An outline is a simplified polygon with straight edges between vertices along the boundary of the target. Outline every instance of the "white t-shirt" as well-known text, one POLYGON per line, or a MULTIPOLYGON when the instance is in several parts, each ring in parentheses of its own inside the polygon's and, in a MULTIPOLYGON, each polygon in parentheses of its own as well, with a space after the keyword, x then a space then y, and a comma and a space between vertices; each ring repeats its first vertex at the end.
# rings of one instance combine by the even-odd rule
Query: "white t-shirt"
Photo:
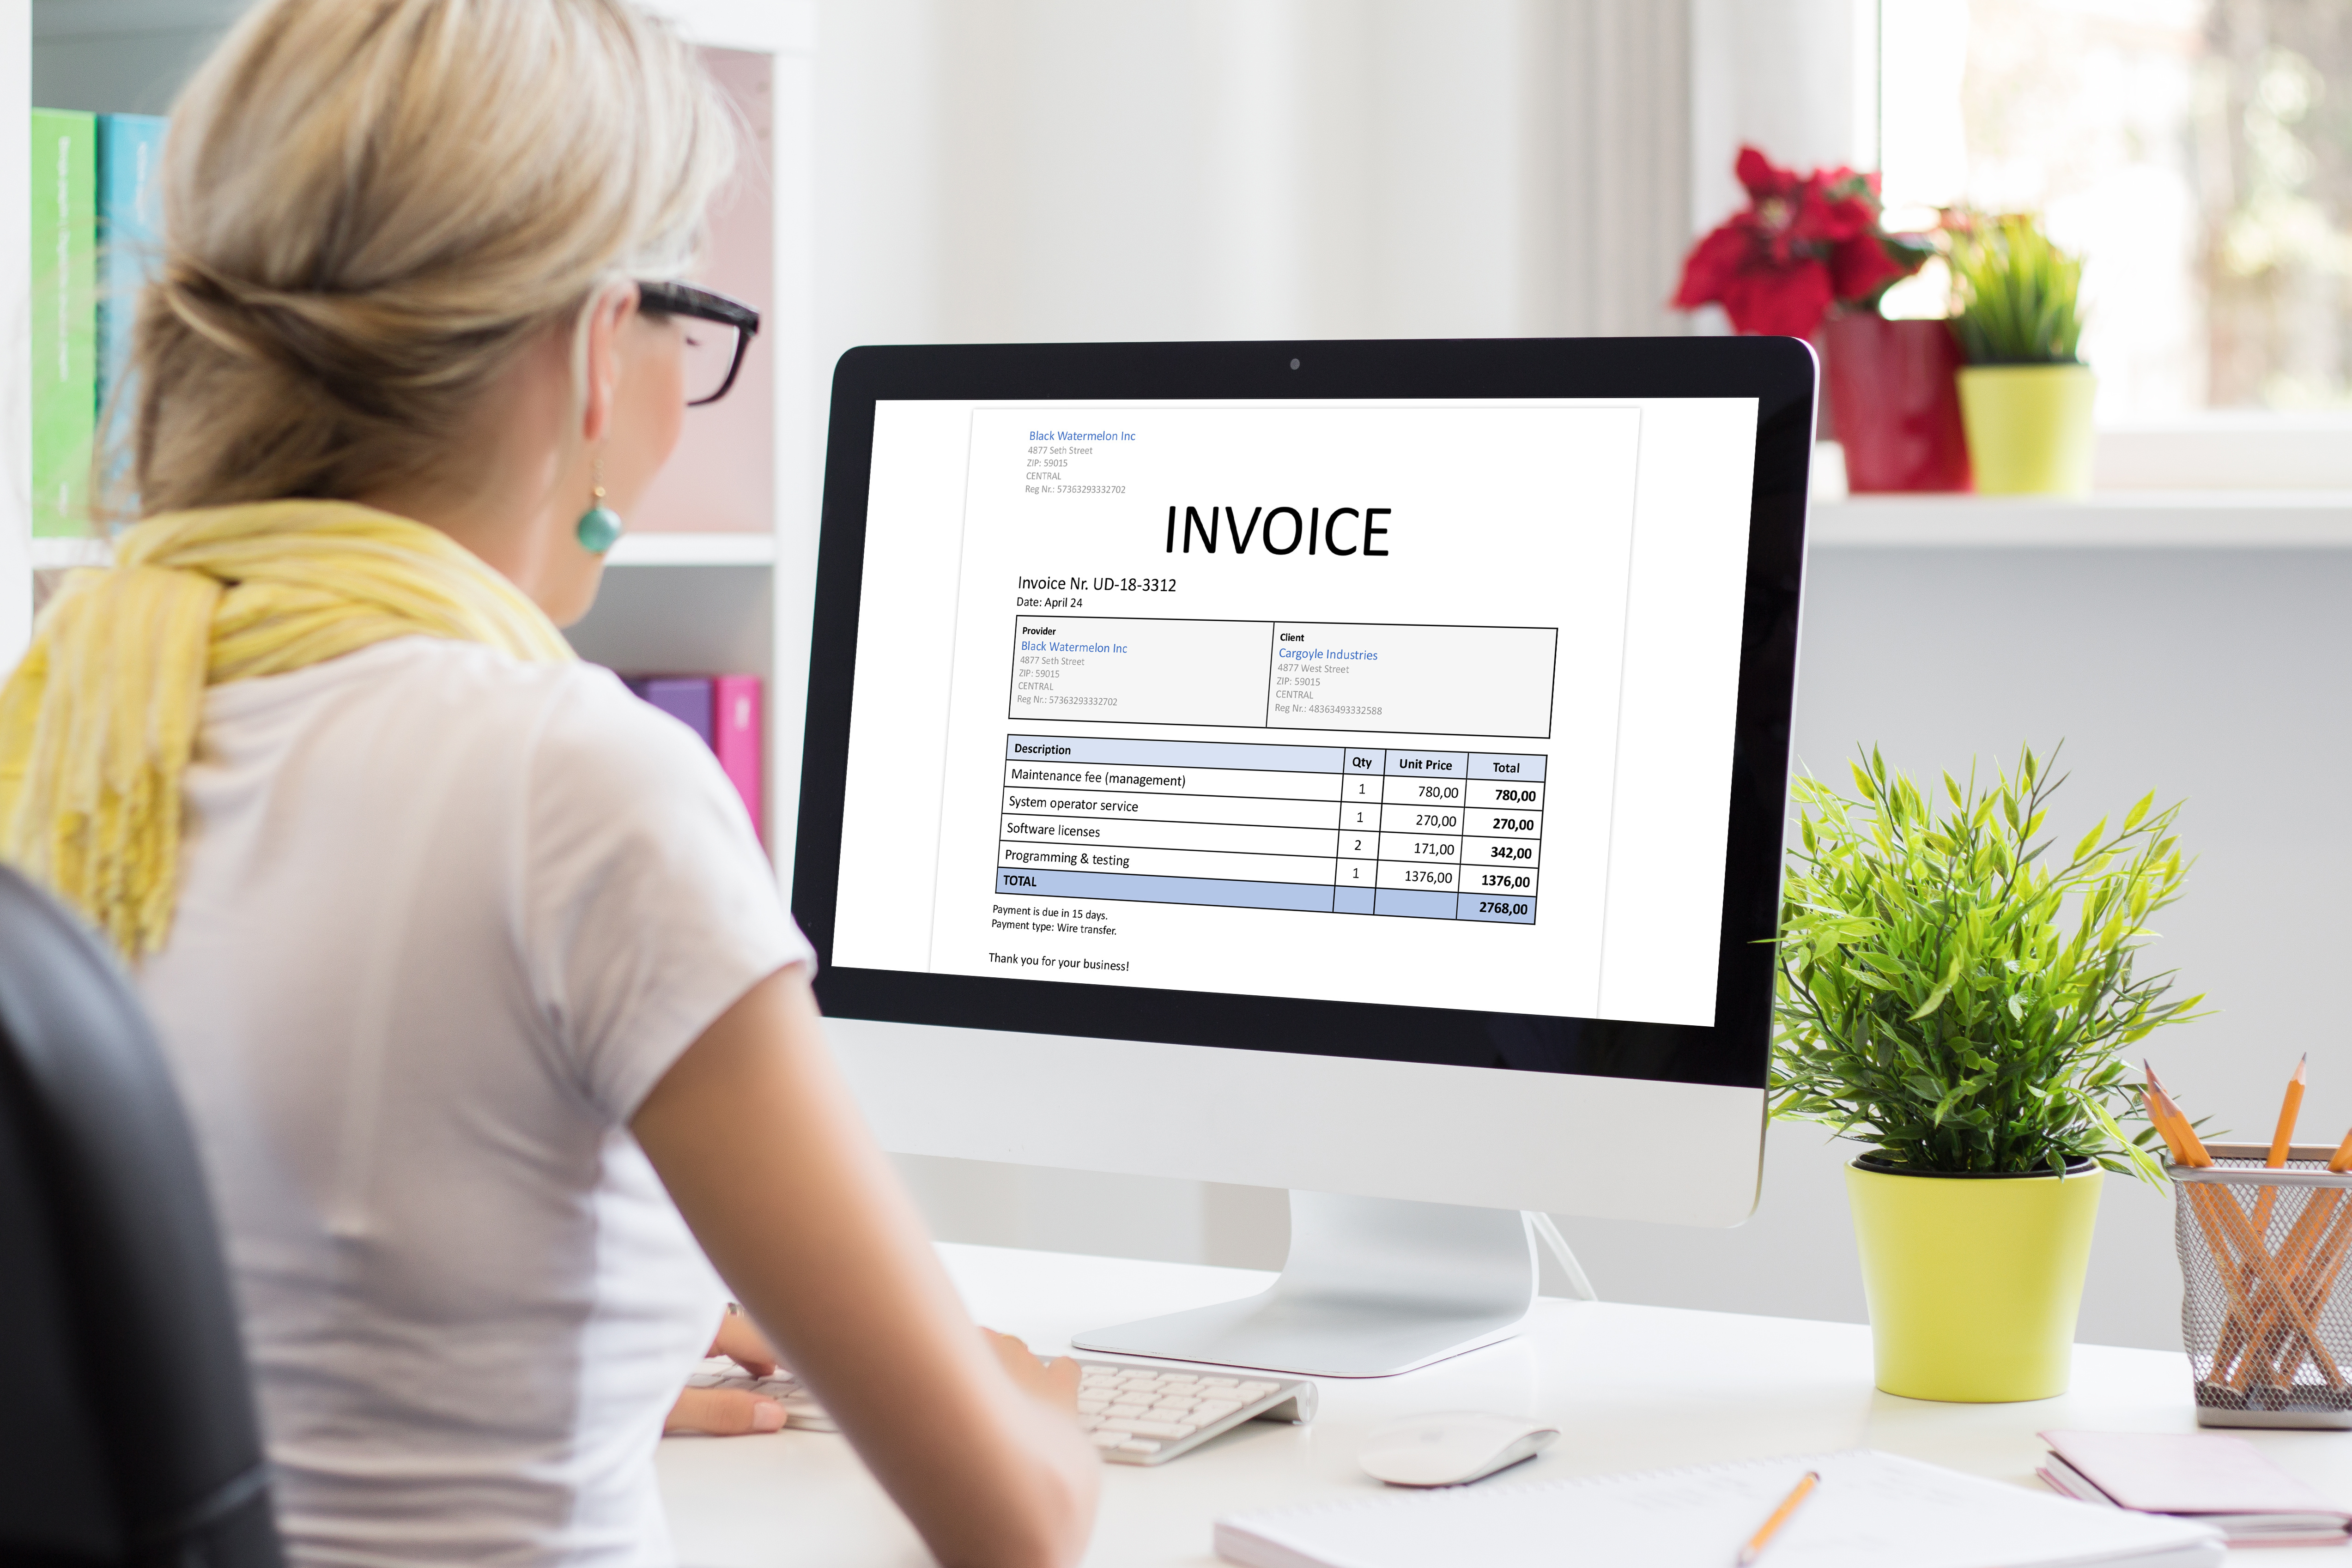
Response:
POLYGON ((140 982, 184 1095, 225 1232, 278 1488, 279 1522, 301 1563, 641 1564, 670 1560, 651 1463, 664 1414, 719 1322, 724 1293, 625 1124, 679 1053, 758 980, 814 955, 791 921, 740 800, 699 738, 593 665, 526 664, 476 644, 419 637, 393 642, 293 674, 212 688, 190 771, 177 910, 167 947, 142 965, 140 982))

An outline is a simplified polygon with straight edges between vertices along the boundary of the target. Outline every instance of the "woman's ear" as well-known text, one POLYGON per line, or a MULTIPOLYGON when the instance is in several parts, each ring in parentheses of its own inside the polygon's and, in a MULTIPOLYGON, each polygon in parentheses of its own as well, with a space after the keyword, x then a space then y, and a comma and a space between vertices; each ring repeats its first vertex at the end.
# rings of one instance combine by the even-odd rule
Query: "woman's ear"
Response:
POLYGON ((590 305, 586 326, 585 387, 582 435, 590 445, 604 439, 611 425, 622 372, 620 348, 622 329, 638 314, 638 293, 634 284, 615 283, 598 295, 590 305))

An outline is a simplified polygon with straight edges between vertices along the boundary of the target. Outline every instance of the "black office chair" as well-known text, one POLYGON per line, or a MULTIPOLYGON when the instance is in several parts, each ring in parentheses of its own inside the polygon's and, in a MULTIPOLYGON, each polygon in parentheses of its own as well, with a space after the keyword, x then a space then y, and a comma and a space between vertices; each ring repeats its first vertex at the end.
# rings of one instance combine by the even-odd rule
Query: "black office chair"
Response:
POLYGON ((284 1560, 269 1505, 268 1479, 220 1244, 194 1145, 163 1059, 121 970, 89 933, 14 872, 0 866, 0 1563, 79 1568, 278 1568, 284 1560))

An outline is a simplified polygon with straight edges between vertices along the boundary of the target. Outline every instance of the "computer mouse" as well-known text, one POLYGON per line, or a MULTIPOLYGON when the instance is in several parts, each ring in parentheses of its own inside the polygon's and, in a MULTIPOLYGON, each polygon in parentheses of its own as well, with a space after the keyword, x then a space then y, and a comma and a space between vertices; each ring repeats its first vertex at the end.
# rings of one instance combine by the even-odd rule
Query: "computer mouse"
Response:
POLYGON ((1405 1417, 1375 1427, 1358 1458, 1365 1471, 1390 1485, 1438 1488, 1471 1482, 1531 1458, 1559 1437, 1559 1429, 1528 1418, 1473 1412, 1445 1412, 1405 1417))

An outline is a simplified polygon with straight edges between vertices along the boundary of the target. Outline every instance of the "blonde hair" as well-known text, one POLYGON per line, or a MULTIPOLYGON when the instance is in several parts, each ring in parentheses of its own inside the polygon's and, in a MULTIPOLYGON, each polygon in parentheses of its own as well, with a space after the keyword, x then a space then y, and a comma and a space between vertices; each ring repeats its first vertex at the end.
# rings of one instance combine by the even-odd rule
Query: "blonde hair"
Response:
POLYGON ((140 513, 287 497, 347 498, 433 469, 458 448, 484 392, 540 332, 583 316, 598 292, 623 277, 676 276, 690 262, 706 205, 732 166, 736 126, 690 48, 626 0, 262 0, 204 65, 175 104, 161 168, 163 243, 156 278, 142 291, 132 336, 131 473, 140 513))

